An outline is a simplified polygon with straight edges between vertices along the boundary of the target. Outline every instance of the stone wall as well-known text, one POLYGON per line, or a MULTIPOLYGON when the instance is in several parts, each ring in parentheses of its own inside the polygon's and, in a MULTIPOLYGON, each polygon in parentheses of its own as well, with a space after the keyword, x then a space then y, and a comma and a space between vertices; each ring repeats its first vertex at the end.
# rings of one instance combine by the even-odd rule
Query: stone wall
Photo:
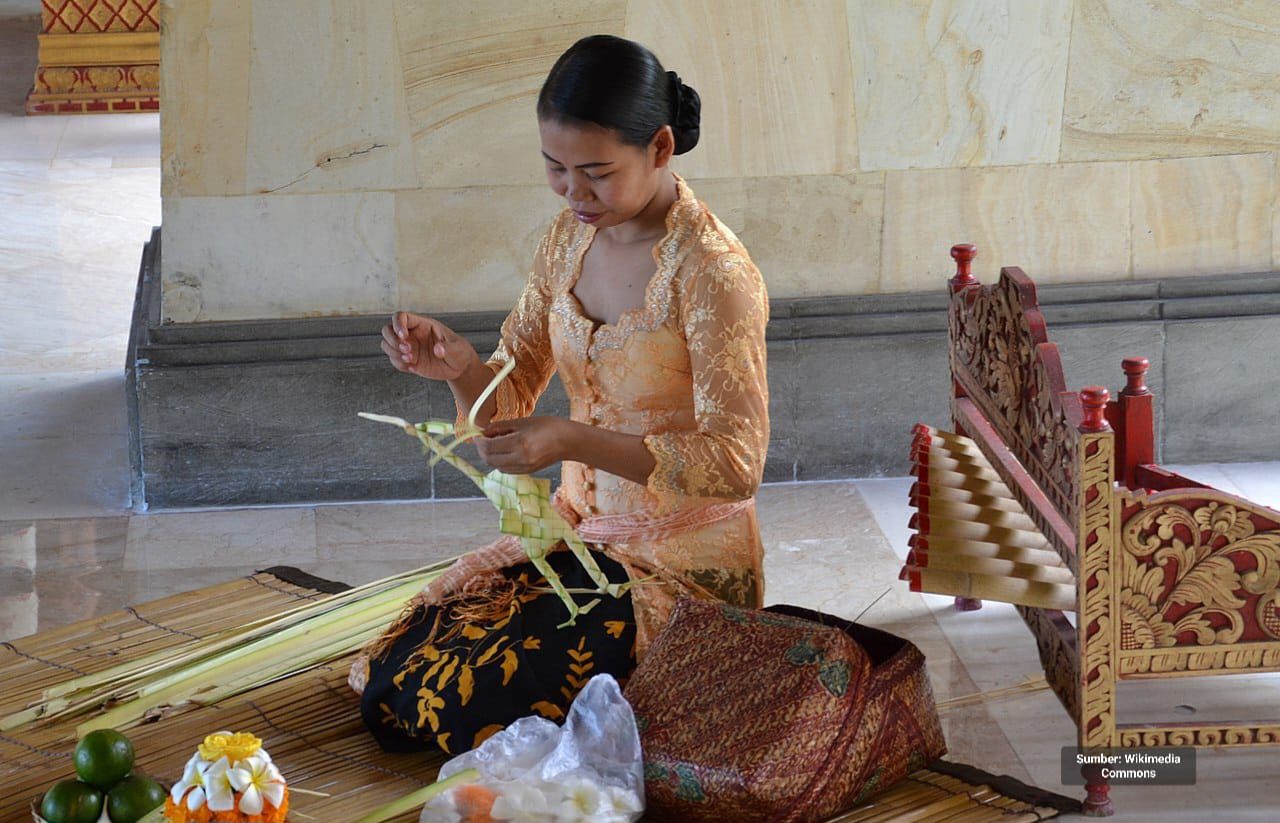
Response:
POLYGON ((582 34, 611 31, 645 42, 703 96, 703 144, 674 165, 748 245, 775 299, 933 291, 949 265, 945 250, 955 241, 977 242, 990 265, 1022 265, 1043 284, 1133 280, 1280 269, 1280 4, 1270 0, 1034 0, 935 0, 931 2, 723 0, 471 0, 461 3, 392 0, 163 0, 162 62, 165 257, 161 315, 171 323, 378 314, 402 307, 437 313, 507 308, 521 287, 536 240, 559 205, 543 182, 532 99, 554 57, 582 34))

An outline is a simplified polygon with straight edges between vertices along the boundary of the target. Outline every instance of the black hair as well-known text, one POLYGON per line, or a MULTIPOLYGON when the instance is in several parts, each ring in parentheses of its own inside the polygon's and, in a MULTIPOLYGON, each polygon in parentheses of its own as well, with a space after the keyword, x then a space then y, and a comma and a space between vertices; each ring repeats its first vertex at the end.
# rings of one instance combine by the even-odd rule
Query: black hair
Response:
POLYGON ((685 153, 696 146, 700 133, 700 98, 696 91, 683 83, 675 72, 665 71, 656 56, 640 43, 610 35, 592 35, 579 40, 558 58, 549 73, 538 96, 537 113, 540 120, 570 123, 592 123, 614 130, 624 144, 645 147, 663 125, 671 125, 675 140, 675 154, 685 153))

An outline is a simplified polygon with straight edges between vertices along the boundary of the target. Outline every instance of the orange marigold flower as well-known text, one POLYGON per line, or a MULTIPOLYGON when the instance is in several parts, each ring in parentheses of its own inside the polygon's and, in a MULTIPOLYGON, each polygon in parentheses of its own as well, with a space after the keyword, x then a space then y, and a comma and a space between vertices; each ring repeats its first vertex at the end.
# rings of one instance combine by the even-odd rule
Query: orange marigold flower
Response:
MULTIPOLYGON (((171 798, 165 800, 165 820, 169 823, 285 823, 289 805, 289 796, 287 790, 279 808, 266 803, 261 814, 249 816, 235 811, 212 812, 204 805, 194 811, 189 810, 185 803, 174 804, 171 798)), ((240 794, 236 793, 235 797, 238 808, 240 794)))

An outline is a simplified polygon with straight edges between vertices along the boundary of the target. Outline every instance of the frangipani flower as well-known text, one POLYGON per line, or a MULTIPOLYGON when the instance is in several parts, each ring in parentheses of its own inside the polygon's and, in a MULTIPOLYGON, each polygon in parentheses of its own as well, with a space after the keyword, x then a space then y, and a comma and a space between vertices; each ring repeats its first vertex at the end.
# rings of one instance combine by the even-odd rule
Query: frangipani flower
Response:
POLYGON ((176 805, 182 802, 186 795, 188 808, 193 811, 203 804, 205 799, 204 772, 209 764, 196 753, 185 765, 183 775, 172 787, 170 795, 172 802, 176 805))
POLYGON ((231 764, 225 756, 212 764, 196 753, 186 764, 182 778, 172 787, 170 797, 175 804, 181 803, 185 794, 187 808, 194 812, 204 804, 212 811, 231 811, 235 807, 232 788, 227 776, 231 764))
POLYGON ((587 780, 579 779, 565 783, 561 788, 563 795, 558 811, 559 818, 566 821, 575 821, 590 819, 594 820, 594 816, 608 805, 607 797, 601 792, 601 787, 595 783, 587 780))
MULTIPOLYGON (((235 807, 234 791, 229 776, 231 765, 229 759, 223 755, 203 772, 204 788, 208 809, 213 812, 226 811, 233 811, 235 807)), ((189 798, 187 807, 193 811, 198 808, 198 804, 193 806, 189 798)))
POLYGON ((278 809, 284 802, 285 784, 281 774, 271 761, 255 754, 242 760, 227 772, 228 781, 234 790, 242 793, 239 802, 239 811, 250 816, 262 814, 265 800, 278 809))

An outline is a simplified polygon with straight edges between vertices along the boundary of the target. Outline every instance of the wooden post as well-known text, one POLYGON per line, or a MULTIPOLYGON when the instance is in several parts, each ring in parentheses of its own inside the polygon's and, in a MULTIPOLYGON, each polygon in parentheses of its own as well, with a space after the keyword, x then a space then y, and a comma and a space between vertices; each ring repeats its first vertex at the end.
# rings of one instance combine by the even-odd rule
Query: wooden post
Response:
MULTIPOLYGON (((971 263, 977 255, 977 246, 970 243, 954 244, 950 252, 951 256, 956 262, 956 274, 948 281, 953 295, 957 294, 969 286, 978 285, 978 280, 971 274, 971 263)), ((980 599, 958 596, 954 599, 954 608, 959 611, 967 611, 978 610, 983 606, 980 599)), ((963 388, 953 380, 953 397, 965 397, 963 388)))
MULTIPOLYGON (((1108 389, 1092 385, 1079 392, 1083 415, 1079 433, 1076 473, 1079 478, 1077 537, 1077 650, 1079 694, 1078 739, 1081 750, 1116 745, 1115 695, 1116 674, 1113 621, 1119 617, 1112 611, 1114 584, 1112 567, 1117 513, 1113 501, 1116 438, 1107 419, 1108 389)), ((1114 814, 1108 783, 1101 773, 1101 769, 1083 768, 1087 795, 1082 805, 1082 814, 1095 817, 1114 814)))
POLYGON ((1145 384, 1145 376, 1150 363, 1145 357, 1128 357, 1121 362, 1128 382, 1120 394, 1116 424, 1118 430, 1116 462, 1118 480, 1132 490, 1137 486, 1136 475, 1137 467, 1154 463, 1153 396, 1145 384))
POLYGON ((972 274, 970 270, 972 260, 977 256, 977 247, 973 244, 954 244, 951 249, 951 255, 957 264, 956 274, 949 280, 953 294, 970 285, 975 285, 979 282, 972 274))
POLYGON ((1083 409, 1083 418, 1080 428, 1081 432, 1091 433, 1108 431, 1110 426, 1106 418, 1106 405, 1109 398, 1109 392, 1105 387, 1091 386, 1083 389, 1079 392, 1083 409))

